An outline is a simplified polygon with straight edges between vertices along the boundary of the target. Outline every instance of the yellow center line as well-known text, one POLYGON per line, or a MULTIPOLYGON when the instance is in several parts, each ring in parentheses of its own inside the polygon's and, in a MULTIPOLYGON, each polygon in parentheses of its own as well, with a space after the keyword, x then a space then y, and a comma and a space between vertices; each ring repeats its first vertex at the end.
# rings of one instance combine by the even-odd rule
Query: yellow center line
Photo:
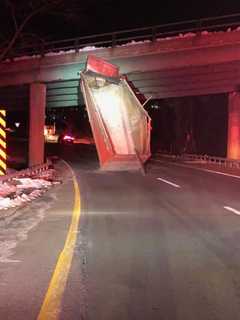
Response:
POLYGON ((78 183, 75 175, 71 167, 67 164, 71 171, 73 178, 74 189, 75 193, 75 197, 72 218, 68 233, 63 250, 59 256, 55 269, 53 274, 47 291, 42 305, 37 320, 55 320, 59 318, 61 309, 61 304, 72 261, 73 257, 74 249, 76 242, 77 238, 77 234, 81 211, 80 194, 78 183))

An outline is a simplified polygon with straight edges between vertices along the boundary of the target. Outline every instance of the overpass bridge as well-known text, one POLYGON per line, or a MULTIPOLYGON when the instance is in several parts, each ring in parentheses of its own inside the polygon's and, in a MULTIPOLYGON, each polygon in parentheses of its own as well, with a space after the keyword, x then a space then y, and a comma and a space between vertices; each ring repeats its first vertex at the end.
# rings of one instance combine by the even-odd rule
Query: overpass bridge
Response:
POLYGON ((164 99, 165 98, 225 93, 229 94, 228 147, 228 158, 240 159, 240 96, 238 92, 240 88, 240 28, 240 15, 220 17, 220 21, 230 17, 230 22, 216 23, 216 19, 203 19, 201 27, 192 26, 196 21, 138 29, 68 40, 48 44, 44 49, 37 51, 27 47, 25 52, 18 52, 15 57, 11 56, 5 61, 0 64, 0 104, 8 109, 15 108, 25 108, 29 105, 30 115, 29 164, 34 165, 43 161, 43 143, 42 130, 44 122, 45 107, 59 107, 74 106, 83 104, 82 96, 79 87, 80 72, 84 67, 88 54, 93 54, 119 66, 122 73, 126 74, 128 80, 136 89, 136 94, 140 97, 164 99), (36 146, 42 146, 37 153, 36 146), (105 37, 110 39, 105 41, 105 37))

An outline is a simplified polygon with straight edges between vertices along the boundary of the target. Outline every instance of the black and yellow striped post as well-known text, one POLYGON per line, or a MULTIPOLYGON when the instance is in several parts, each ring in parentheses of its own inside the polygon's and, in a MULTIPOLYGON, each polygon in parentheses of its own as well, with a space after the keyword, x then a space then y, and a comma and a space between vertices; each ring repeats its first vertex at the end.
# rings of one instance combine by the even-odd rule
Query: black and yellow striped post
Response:
POLYGON ((1 108, 0 113, 0 175, 5 175, 6 173, 7 166, 6 163, 7 158, 6 153, 6 110, 2 110, 1 108))

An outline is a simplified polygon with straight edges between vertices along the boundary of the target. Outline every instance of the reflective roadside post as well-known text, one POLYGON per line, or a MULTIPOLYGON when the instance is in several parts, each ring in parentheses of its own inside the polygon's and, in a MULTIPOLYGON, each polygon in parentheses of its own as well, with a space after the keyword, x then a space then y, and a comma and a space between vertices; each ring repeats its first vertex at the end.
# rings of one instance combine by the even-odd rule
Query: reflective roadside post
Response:
POLYGON ((6 153, 6 110, 0 109, 0 175, 5 175, 6 173, 7 166, 6 163, 7 158, 6 153))

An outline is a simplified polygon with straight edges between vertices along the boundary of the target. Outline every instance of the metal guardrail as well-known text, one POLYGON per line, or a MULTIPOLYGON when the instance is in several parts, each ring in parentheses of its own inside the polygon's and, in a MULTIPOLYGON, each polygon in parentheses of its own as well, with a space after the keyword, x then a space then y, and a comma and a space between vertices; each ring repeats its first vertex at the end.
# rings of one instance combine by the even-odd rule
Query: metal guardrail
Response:
POLYGON ((47 162, 41 165, 34 166, 30 168, 25 169, 9 174, 2 176, 0 176, 0 183, 1 183, 13 180, 15 178, 27 177, 31 177, 44 171, 47 170, 52 167, 52 162, 49 160, 47 160, 47 162))
POLYGON ((197 33, 204 30, 211 31, 225 31, 230 28, 235 28, 240 25, 240 13, 236 14, 222 16, 191 20, 180 22, 170 23, 140 28, 122 30, 114 32, 104 33, 72 38, 58 41, 40 42, 36 45, 32 45, 15 48, 8 54, 6 58, 12 58, 27 55, 44 55, 50 52, 55 52, 73 50, 78 51, 83 48, 88 46, 101 47, 113 47, 117 45, 122 45, 134 40, 137 41, 141 41, 148 40, 153 41, 157 39, 168 37, 173 37, 182 34, 192 32, 197 33))
POLYGON ((214 164, 228 168, 240 168, 240 160, 230 159, 222 157, 218 157, 206 155, 187 154, 184 154, 180 156, 181 159, 194 160, 201 160, 209 164, 214 164))
POLYGON ((164 156, 167 156, 176 159, 188 161, 201 161, 204 163, 211 164, 215 164, 222 167, 229 168, 235 168, 240 169, 240 160, 231 159, 222 157, 211 156, 207 155, 187 154, 183 154, 179 155, 169 154, 165 152, 159 152, 156 154, 164 156))

